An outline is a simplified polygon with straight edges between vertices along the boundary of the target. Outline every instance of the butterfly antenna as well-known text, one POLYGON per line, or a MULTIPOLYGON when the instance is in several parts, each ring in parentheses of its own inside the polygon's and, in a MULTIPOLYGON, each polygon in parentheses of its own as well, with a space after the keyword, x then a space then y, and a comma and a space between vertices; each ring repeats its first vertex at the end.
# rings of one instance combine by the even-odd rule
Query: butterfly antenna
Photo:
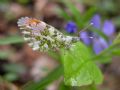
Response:
MULTIPOLYGON (((93 25, 93 23, 90 23, 86 26, 88 27, 83 28, 79 33, 83 32, 88 30, 89 27, 93 25)), ((92 39, 95 37, 93 36, 88 37, 92 39)))
POLYGON ((94 24, 92 23, 90 23, 86 26, 88 27, 83 28, 80 32, 80 33, 84 31, 87 31, 88 28, 94 24))

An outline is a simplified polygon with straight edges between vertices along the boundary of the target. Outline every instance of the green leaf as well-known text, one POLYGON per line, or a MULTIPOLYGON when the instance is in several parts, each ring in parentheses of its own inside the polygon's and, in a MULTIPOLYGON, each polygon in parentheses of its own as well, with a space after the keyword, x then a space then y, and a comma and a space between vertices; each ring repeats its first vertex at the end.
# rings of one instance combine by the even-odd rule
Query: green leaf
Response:
POLYGON ((112 55, 110 54, 107 55, 108 54, 100 55, 100 56, 99 55, 94 57, 93 59, 96 61, 100 62, 100 63, 102 63, 102 64, 110 63, 112 59, 111 59, 112 58, 112 55), (98 57, 99 56, 99 57, 98 57))
POLYGON ((120 16, 116 17, 113 19, 113 22, 116 26, 117 27, 119 28, 120 26, 120 16))
POLYGON ((70 0, 62 0, 63 3, 69 8, 73 15, 78 17, 79 16, 80 17, 79 13, 80 15, 80 12, 70 0))
POLYGON ((107 36, 100 30, 93 28, 90 29, 92 30, 89 30, 99 35, 105 39, 107 42, 109 40, 107 36))
POLYGON ((95 56, 92 57, 93 60, 98 61, 98 60, 102 62, 102 63, 106 63, 110 62, 111 58, 116 55, 117 56, 119 56, 120 54, 120 34, 118 34, 116 38, 115 38, 113 42, 109 47, 104 50, 99 54, 95 56))
POLYGON ((89 22, 93 15, 96 11, 96 7, 91 7, 90 9, 86 11, 86 12, 83 16, 83 21, 85 22, 89 22))
POLYGON ((93 6, 97 4, 97 3, 101 3, 100 2, 99 0, 76 0, 83 4, 90 6, 93 6))
POLYGON ((97 90, 96 85, 93 84, 91 85, 80 87, 80 90, 97 90))
POLYGON ((8 73, 3 77, 8 81, 14 81, 18 79, 18 74, 14 73, 8 73))
POLYGON ((62 55, 64 66, 64 80, 66 85, 77 86, 89 85, 93 83, 95 84, 99 84, 102 83, 103 78, 100 70, 92 61, 91 59, 91 55, 87 47, 85 47, 82 43, 78 42, 79 43, 75 43, 73 47, 70 47, 72 48, 68 51, 65 51, 65 54, 62 55))
POLYGON ((83 26, 82 17, 80 11, 76 8, 78 7, 74 7, 76 6, 69 0, 61 0, 65 5, 65 7, 66 5, 72 14, 79 28, 82 28, 83 26))
POLYGON ((59 86, 59 90, 71 90, 72 87, 71 86, 67 86, 63 83, 65 82, 61 82, 59 86))
POLYGON ((7 59, 11 54, 11 52, 9 51, 0 51, 0 59, 7 59))
POLYGON ((71 20, 71 17, 66 13, 68 12, 66 12, 62 9, 61 8, 58 8, 54 10, 56 11, 58 15, 62 17, 67 21, 71 20))
POLYGON ((120 56, 120 48, 118 48, 114 50, 112 52, 113 55, 120 56))
POLYGON ((113 44, 120 44, 120 31, 119 33, 115 39, 114 38, 113 44))
POLYGON ((7 72, 16 73, 20 73, 20 74, 25 72, 26 69, 25 66, 24 66, 21 64, 6 64, 5 63, 4 68, 7 72))
POLYGON ((19 2, 17 3, 23 4, 27 4, 31 1, 29 0, 16 0, 19 2))
POLYGON ((3 83, 3 78, 0 74, 0 84, 3 83))
POLYGON ((24 42, 23 38, 21 36, 15 35, 11 35, 13 36, 8 36, 4 38, 0 38, 0 45, 3 45, 12 44, 20 43, 24 42))
POLYGON ((47 76, 41 80, 37 82, 32 81, 28 83, 24 86, 22 90, 43 90, 48 84, 57 79, 63 74, 63 70, 62 66, 60 66, 58 67, 49 74, 47 76))
POLYGON ((60 62, 61 62, 61 57, 59 52, 55 52, 55 51, 50 50, 47 52, 49 56, 50 56, 56 60, 60 62))
POLYGON ((0 5, 5 4, 11 2, 8 0, 0 0, 0 5))

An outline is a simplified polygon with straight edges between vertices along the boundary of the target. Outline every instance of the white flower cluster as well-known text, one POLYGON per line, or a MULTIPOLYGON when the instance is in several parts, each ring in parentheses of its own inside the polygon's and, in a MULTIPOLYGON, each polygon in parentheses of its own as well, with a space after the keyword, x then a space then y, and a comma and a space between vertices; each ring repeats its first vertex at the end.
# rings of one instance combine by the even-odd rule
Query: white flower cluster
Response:
POLYGON ((78 37, 66 36, 65 36, 59 31, 52 26, 49 25, 44 22, 37 19, 27 17, 23 17, 19 19, 17 23, 18 23, 18 26, 21 30, 24 37, 24 40, 27 41, 29 46, 32 47, 33 50, 46 51, 51 50, 49 49, 56 50, 62 48, 70 49, 69 48, 71 47, 72 43, 76 42, 80 39, 78 37))

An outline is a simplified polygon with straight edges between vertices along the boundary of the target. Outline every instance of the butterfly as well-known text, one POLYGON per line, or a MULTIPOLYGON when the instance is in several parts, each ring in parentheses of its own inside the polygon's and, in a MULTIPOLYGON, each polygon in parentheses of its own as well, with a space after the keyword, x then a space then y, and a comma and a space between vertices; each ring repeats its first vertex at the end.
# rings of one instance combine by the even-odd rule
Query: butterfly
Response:
POLYGON ((69 49, 73 44, 74 43, 80 40, 79 37, 67 36, 66 36, 58 30, 52 26, 40 20, 33 18, 25 17, 23 17, 17 20, 19 21, 17 22, 18 26, 19 27, 21 32, 23 36, 25 41, 27 41, 29 46, 34 50, 45 51, 53 50, 57 50, 61 48, 64 48, 69 49))

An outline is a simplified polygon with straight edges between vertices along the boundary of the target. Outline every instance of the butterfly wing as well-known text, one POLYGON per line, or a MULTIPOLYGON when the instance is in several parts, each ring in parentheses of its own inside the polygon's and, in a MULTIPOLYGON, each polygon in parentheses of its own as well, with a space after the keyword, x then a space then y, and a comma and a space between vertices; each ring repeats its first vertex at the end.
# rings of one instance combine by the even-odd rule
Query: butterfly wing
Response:
POLYGON ((52 26, 49 25, 39 20, 33 18, 23 17, 22 18, 18 20, 18 26, 20 29, 23 35, 25 41, 27 41, 29 46, 32 47, 33 50, 46 51, 50 50, 50 49, 54 50, 62 48, 70 48, 73 42, 75 42, 79 40, 79 38, 78 37, 64 36, 62 33, 52 26))

